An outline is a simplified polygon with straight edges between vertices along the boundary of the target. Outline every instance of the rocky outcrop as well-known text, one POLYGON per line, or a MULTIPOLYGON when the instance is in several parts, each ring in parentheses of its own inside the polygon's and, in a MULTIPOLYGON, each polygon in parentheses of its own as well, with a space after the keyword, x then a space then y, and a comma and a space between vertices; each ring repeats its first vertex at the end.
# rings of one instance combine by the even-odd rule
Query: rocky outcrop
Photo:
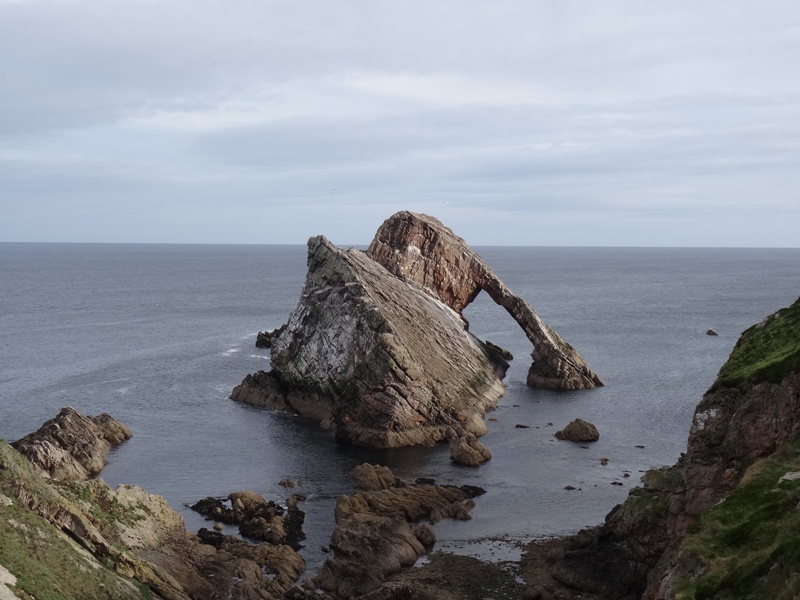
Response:
POLYGON ((604 524, 584 531, 567 540, 552 569, 552 575, 569 590, 597 595, 608 600, 659 600, 678 597, 719 598, 793 597, 800 589, 795 573, 800 569, 793 529, 797 524, 796 509, 800 488, 791 478, 780 480, 800 466, 800 300, 744 332, 711 389, 706 393, 695 411, 686 451, 676 465, 646 472, 642 487, 632 490, 628 499, 609 514, 604 524))
POLYGON ((229 494, 226 502, 218 498, 208 497, 192 505, 191 509, 216 522, 238 525, 240 534, 253 540, 265 541, 275 545, 289 545, 297 551, 300 547, 300 543, 305 537, 302 530, 305 515, 297 504, 305 497, 296 494, 287 499, 286 508, 272 501, 267 501, 260 495, 251 491, 241 491, 229 494))
POLYGON ((273 340, 279 336, 282 332, 285 326, 285 325, 280 328, 276 329, 272 331, 266 331, 258 332, 256 340, 256 347, 261 348, 271 348, 273 340))
POLYGON ((425 215, 402 211, 387 219, 378 230, 368 250, 369 255, 396 276, 419 285, 444 302, 459 314, 474 300, 481 291, 485 291, 496 303, 506 309, 518 323, 534 346, 532 355, 533 361, 528 374, 528 386, 557 389, 585 389, 603 385, 601 379, 589 369, 582 357, 554 331, 545 324, 525 300, 513 294, 482 259, 459 237, 435 218, 425 215))
POLYGON ((388 468, 365 464, 356 468, 352 474, 353 478, 368 488, 351 496, 341 496, 337 501, 335 511, 336 527, 331 538, 331 546, 334 556, 327 561, 310 583, 339 597, 347 598, 372 592, 380 587, 389 575, 396 573, 403 567, 410 566, 435 542, 435 535, 432 529, 419 521, 426 520, 432 524, 444 518, 469 519, 469 512, 474 505, 469 489, 431 484, 405 484, 394 476, 388 468))
POLYGON ((569 423, 563 430, 557 431, 554 435, 557 439, 583 443, 584 442, 593 442, 599 440, 600 435, 595 425, 591 423, 578 418, 569 423))
MULTIPOLYGON (((264 543, 256 545, 219 533, 211 544, 188 532, 180 515, 169 507, 164 498, 149 494, 140 488, 126 485, 111 489, 100 479, 66 481, 52 478, 0 439, 0 557, 0 561, 23 585, 27 597, 111 598, 120 599, 151 597, 157 600, 203 600, 219 598, 264 599, 280 598, 295 585, 305 568, 303 558, 288 545, 264 543), (4 549, 14 548, 10 555, 4 549)), ((61 442, 61 449, 69 451, 69 439, 84 444, 86 436, 74 434, 76 422, 108 430, 110 439, 117 439, 120 425, 108 417, 89 419, 69 410, 43 427, 61 442), (53 434, 54 423, 70 432, 69 436, 53 434)), ((82 452, 71 452, 72 457, 91 453, 84 447, 82 452)), ((241 497, 242 509, 247 502, 241 497)))
POLYGON ((482 416, 504 393, 501 381, 504 365, 491 359, 495 354, 466 330, 460 316, 434 297, 390 274, 386 269, 358 250, 343 251, 321 236, 309 240, 308 275, 301 299, 282 333, 272 341, 272 373, 258 373, 249 377, 232 392, 232 398, 275 408, 289 408, 334 430, 338 438, 355 444, 380 448, 437 443, 453 431, 481 435, 487 431, 482 416))
POLYGON ((491 459, 491 452, 473 435, 468 434, 450 438, 451 460, 459 464, 466 466, 478 466, 491 459))
POLYGON ((66 481, 84 480, 97 475, 107 464, 105 457, 108 450, 120 444, 131 437, 131 432, 126 426, 104 413, 97 416, 84 416, 71 407, 64 407, 55 418, 48 421, 36 431, 11 444, 18 451, 29 459, 31 463, 55 479, 66 481))
POLYGON ((545 324, 523 299, 513 295, 466 243, 432 217, 402 212, 383 223, 367 253, 340 249, 321 236, 310 238, 308 245, 308 274, 301 298, 285 326, 269 334, 259 333, 258 345, 271 347, 272 371, 251 374, 231 392, 231 399, 274 409, 287 409, 316 420, 342 440, 364 446, 382 448, 432 443, 486 433, 483 413, 497 402, 504 390, 501 383, 511 355, 493 344, 482 342, 470 334, 461 312, 482 289, 511 313, 534 344, 534 362, 527 379, 532 386, 574 390, 603 384, 575 351, 545 324))

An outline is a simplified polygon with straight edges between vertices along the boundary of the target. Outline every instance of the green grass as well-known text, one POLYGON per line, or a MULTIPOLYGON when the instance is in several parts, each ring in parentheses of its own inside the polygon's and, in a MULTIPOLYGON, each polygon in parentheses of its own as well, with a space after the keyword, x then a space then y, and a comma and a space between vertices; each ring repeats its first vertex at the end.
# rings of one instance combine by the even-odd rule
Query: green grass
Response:
POLYGON ((800 369, 800 298, 792 306, 783 309, 772 315, 760 323, 751 327, 744 332, 734 348, 728 360, 719 372, 714 388, 722 386, 733 386, 746 381, 778 381, 790 371, 800 369))
MULTIPOLYGON (((42 504, 76 510, 71 501, 59 494, 49 481, 40 476, 27 460, 0 439, 0 493, 14 500, 11 506, 0 505, 0 563, 17 577, 16 592, 22 598, 34 597, 38 600, 138 600, 152 598, 149 590, 122 578, 76 547, 55 527, 37 513, 15 499, 15 489, 24 488, 42 504)), ((80 495, 86 495, 86 490, 80 489, 80 495)))
POLYGON ((675 588, 681 591, 677 597, 689 600, 778 598, 793 598, 800 589, 800 580, 790 574, 800 571, 800 480, 778 483, 779 479, 788 472, 800 470, 800 440, 795 440, 788 448, 751 465, 741 483, 724 501, 703 514, 690 527, 678 560, 688 564, 697 561, 703 566, 687 577, 675 588))

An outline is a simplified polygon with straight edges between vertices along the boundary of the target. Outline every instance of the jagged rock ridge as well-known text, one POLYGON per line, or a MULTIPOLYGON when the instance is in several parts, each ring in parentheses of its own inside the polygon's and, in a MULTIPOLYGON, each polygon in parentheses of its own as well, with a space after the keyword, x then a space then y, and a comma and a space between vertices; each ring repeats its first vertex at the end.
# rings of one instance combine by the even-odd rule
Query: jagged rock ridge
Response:
POLYGON ((533 362, 528 374, 528 386, 557 389, 585 389, 603 385, 601 379, 589 369, 582 357, 554 331, 546 325, 525 300, 513 294, 482 259, 459 237, 434 217, 403 211, 387 219, 378 230, 368 250, 370 256, 397 276, 420 285, 460 314, 483 290, 499 305, 506 309, 520 326, 534 346, 532 354, 533 362))
POLYGON ((53 478, 65 481, 83 480, 97 475, 106 465, 105 455, 112 448, 117 446, 132 436, 131 432, 126 426, 105 413, 95 416, 84 416, 71 407, 64 407, 55 418, 49 420, 36 431, 11 444, 19 452, 27 457, 34 465, 53 478))
MULTIPOLYGON (((232 399, 277 409, 288 408, 332 428, 341 440, 370 447, 391 447, 431 443, 487 432, 482 414, 496 403, 504 391, 501 380, 508 365, 498 349, 471 336, 460 312, 483 288, 514 315, 530 339, 535 340, 534 361, 528 379, 530 384, 569 390, 603 385, 574 350, 543 323, 523 300, 513 295, 469 247, 434 218, 401 212, 382 225, 368 253, 339 249, 321 235, 308 240, 308 274, 301 298, 285 326, 266 336, 271 346, 272 371, 250 374, 231 394, 232 399)), ((491 455, 481 452, 484 461, 491 455)))

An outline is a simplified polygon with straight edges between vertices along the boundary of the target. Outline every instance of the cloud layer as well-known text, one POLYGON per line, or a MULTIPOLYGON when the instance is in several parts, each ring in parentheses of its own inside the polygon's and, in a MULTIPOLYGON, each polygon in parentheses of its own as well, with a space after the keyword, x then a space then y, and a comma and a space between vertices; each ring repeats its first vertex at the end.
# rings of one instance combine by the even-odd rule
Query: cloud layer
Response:
POLYGON ((798 246, 800 223, 800 5, 792 1, 668 2, 499 1, 494 3, 341 1, 0 0, 0 53, 4 57, 0 85, 0 241, 75 241, 301 243, 310 235, 323 232, 338 243, 365 243, 384 217, 405 208, 435 214, 473 244, 798 246))

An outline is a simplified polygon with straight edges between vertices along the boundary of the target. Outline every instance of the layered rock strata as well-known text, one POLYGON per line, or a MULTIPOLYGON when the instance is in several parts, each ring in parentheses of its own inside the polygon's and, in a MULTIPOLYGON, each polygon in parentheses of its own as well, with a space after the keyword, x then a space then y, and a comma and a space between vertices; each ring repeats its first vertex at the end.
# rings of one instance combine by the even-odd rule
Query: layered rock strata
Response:
POLYGON ((566 597, 590 594, 609 600, 659 600, 671 598, 765 598, 792 597, 800 592, 800 562, 796 550, 797 504, 800 497, 800 481, 786 475, 800 470, 800 301, 745 331, 710 389, 696 408, 685 453, 676 465, 646 472, 642 487, 632 490, 627 500, 612 511, 601 526, 588 529, 567 540, 552 569, 553 577, 569 587, 561 592, 566 597))
POLYGON ((505 393, 501 381, 508 363, 467 331, 459 315, 445 304, 421 290, 398 279, 364 253, 353 249, 344 252, 320 235, 309 240, 307 280, 299 302, 283 331, 271 343, 272 372, 252 375, 233 391, 231 398, 274 408, 289 408, 334 430, 338 438, 359 445, 381 448, 433 443, 463 434, 481 435, 487 431, 482 416, 505 393))
POLYGON ((387 577, 416 562, 435 542, 435 533, 423 520, 433 524, 444 518, 469 519, 469 512, 474 506, 472 489, 430 484, 407 484, 399 480, 386 467, 364 464, 355 469, 352 476, 364 489, 352 496, 341 496, 337 501, 335 511, 336 527, 331 538, 333 557, 327 560, 318 573, 309 583, 338 597, 348 598, 369 593, 381 587, 387 577))
POLYGON ((97 416, 84 416, 71 407, 64 407, 55 418, 49 420, 36 431, 11 444, 18 451, 25 456, 37 467, 52 477, 64 481, 71 481, 87 479, 96 475, 106 466, 105 454, 112 448, 117 446, 132 436, 130 430, 123 424, 104 413, 97 416))
MULTIPOLYGON (((305 569, 303 558, 288 545, 264 543, 255 545, 222 534, 203 540, 187 531, 182 517, 169 507, 165 499, 148 493, 136 486, 122 485, 113 490, 100 479, 77 478, 75 468, 62 469, 65 476, 61 481, 33 464, 20 453, 0 439, 0 562, 14 574, 22 597, 97 598, 131 599, 144 597, 167 600, 202 600, 232 598, 269 600, 282 597, 296 582, 305 569)), ((60 440, 58 448, 72 456, 95 455, 87 450, 86 441, 95 439, 99 429, 110 429, 109 437, 117 439, 121 425, 107 416, 88 418, 69 408, 40 430, 52 433, 49 439, 60 440), (69 437, 57 433, 62 430, 69 430, 69 437)), ((31 452, 35 459, 41 453, 31 452)))
POLYGON ((368 255, 396 276, 419 285, 444 302, 459 314, 483 291, 510 314, 520 326, 534 346, 532 354, 533 362, 529 370, 527 381, 529 386, 556 389, 585 389, 603 385, 602 380, 591 371, 577 351, 546 325, 525 300, 513 294, 482 259, 459 237, 434 217, 403 211, 392 216, 381 225, 368 249, 368 255))
POLYGON ((259 346, 270 346, 272 370, 249 375, 232 391, 231 399, 274 409, 288 409, 320 422, 342 440, 367 447, 382 448, 450 441, 455 461, 474 465, 489 459, 489 452, 473 439, 487 431, 483 416, 505 392, 501 383, 511 355, 491 343, 482 342, 469 333, 462 311, 482 289, 511 313, 534 344, 534 363, 527 378, 530 385, 562 389, 588 388, 603 384, 573 348, 542 322, 526 302, 512 294, 468 245, 432 217, 403 212, 384 222, 367 252, 339 249, 321 235, 308 241, 308 274, 300 300, 284 326, 268 334, 259 334, 259 346))

